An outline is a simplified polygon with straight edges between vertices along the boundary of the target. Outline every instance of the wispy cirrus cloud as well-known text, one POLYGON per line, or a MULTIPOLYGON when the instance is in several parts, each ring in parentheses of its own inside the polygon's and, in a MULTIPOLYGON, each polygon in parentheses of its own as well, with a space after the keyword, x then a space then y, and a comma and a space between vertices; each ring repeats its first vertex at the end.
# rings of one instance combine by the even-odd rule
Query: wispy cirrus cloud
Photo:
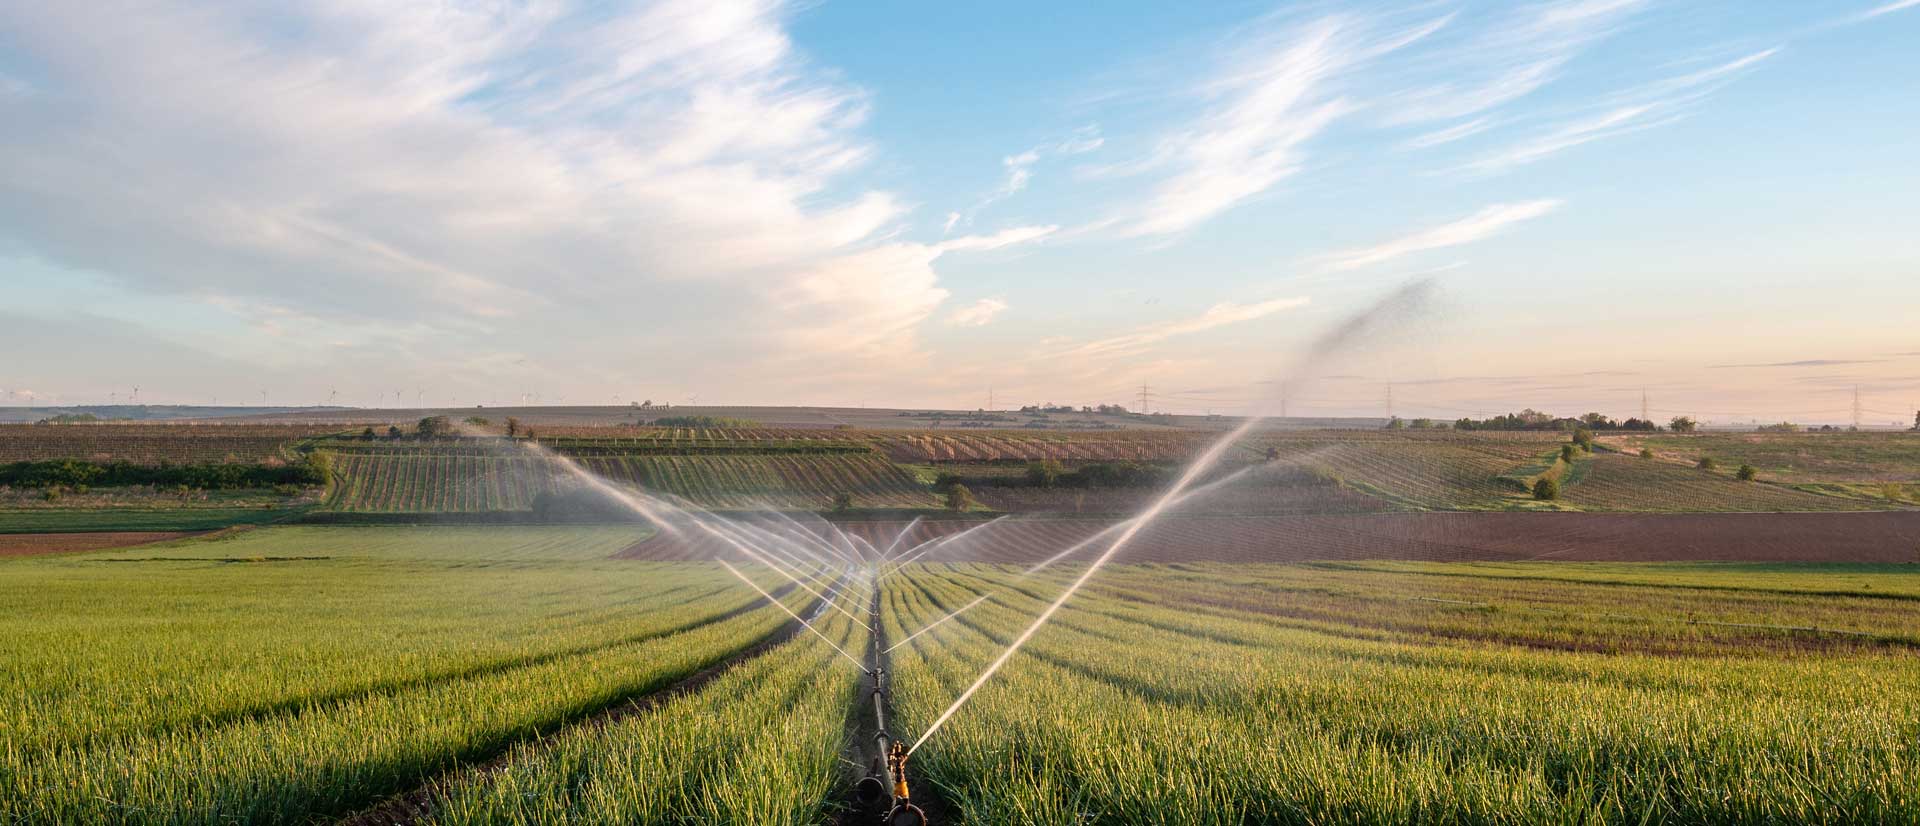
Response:
POLYGON ((971 304, 957 309, 948 315, 947 322, 950 326, 969 328, 985 326, 993 321, 1010 306, 1003 297, 990 297, 980 299, 971 304))
POLYGON ((1350 271, 1387 262, 1422 252, 1468 244, 1494 236, 1511 226, 1544 216, 1559 208, 1563 202, 1556 199, 1540 199, 1530 201, 1490 205, 1465 218, 1420 230, 1373 246, 1340 251, 1321 257, 1318 263, 1332 271, 1350 271))
POLYGON ((1537 162, 1583 144, 1666 125, 1686 115, 1688 106, 1702 99, 1739 75, 1778 53, 1778 47, 1755 52, 1705 69, 1663 79, 1620 93, 1587 114, 1549 127, 1532 136, 1482 156, 1460 168, 1471 174, 1492 175, 1537 162))
POLYGON ((1857 20, 1865 20, 1874 18, 1916 7, 1920 7, 1920 0, 1895 0, 1879 6, 1874 7, 1858 15, 1857 20))
POLYGON ((1168 168, 1172 172, 1157 182, 1141 207, 1116 223, 1124 234, 1152 236, 1183 232, 1267 190, 1298 172, 1305 159, 1304 145, 1360 104, 1337 89, 1339 79, 1357 67, 1421 39, 1444 25, 1445 18, 1418 26, 1381 32, 1351 18, 1327 17, 1287 31, 1250 36, 1240 56, 1195 90, 1212 105, 1181 128, 1162 137, 1152 158, 1130 167, 1128 173, 1168 168))
POLYGON ((1808 359, 1803 360, 1763 363, 1752 363, 1709 365, 1709 369, 1774 368, 1815 368, 1885 363, 1880 359, 1808 359))
POLYGON ((1073 359, 1097 359, 1136 355, 1160 343, 1173 338, 1258 319, 1283 311, 1306 306, 1312 302, 1306 297, 1290 297, 1251 303, 1224 302, 1216 304, 1197 316, 1152 324, 1119 335, 1088 342, 1067 349, 1059 355, 1073 359))

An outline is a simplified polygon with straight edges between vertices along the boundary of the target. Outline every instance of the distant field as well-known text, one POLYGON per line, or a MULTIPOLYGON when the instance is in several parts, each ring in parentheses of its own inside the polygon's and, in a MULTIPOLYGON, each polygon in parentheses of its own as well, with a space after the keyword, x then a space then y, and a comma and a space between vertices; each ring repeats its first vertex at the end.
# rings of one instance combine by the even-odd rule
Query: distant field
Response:
MULTIPOLYGON (((634 485, 712 508, 828 509, 837 494, 848 493, 861 508, 924 508, 936 505, 932 495, 912 473, 870 453, 807 455, 632 455, 597 453, 575 457, 580 467, 614 483, 634 485)), ((473 449, 427 447, 370 453, 340 453, 334 460, 335 482, 325 507, 335 511, 460 513, 528 510, 542 493, 553 491, 564 475, 547 460, 498 448, 484 452, 473 449)))
POLYGON ((1689 464, 1704 456, 1714 458, 1724 469, 1752 463, 1768 479, 1789 483, 1857 482, 1920 482, 1920 433, 1717 433, 1690 435, 1666 434, 1608 438, 1635 452, 1645 446, 1662 458, 1689 464))
POLYGON ((1583 468, 1577 482, 1563 487, 1563 500, 1583 510, 1641 512, 1782 511, 1860 510, 1876 508, 1875 502, 1815 494, 1768 482, 1745 482, 1734 479, 1726 470, 1712 472, 1657 459, 1645 459, 1617 454, 1599 453, 1582 462, 1583 468))
POLYGON ((256 463, 288 459, 287 450, 298 440, 337 431, 337 427, 318 425, 212 424, 151 423, 133 424, 114 423, 61 425, 0 425, 0 463, 62 459, 76 459, 103 463, 121 461, 137 464, 256 463))
POLYGON ((0 509, 0 533, 123 531, 193 531, 212 530, 237 525, 258 525, 284 520, 298 514, 302 509, 248 507, 160 508, 52 508, 0 509))

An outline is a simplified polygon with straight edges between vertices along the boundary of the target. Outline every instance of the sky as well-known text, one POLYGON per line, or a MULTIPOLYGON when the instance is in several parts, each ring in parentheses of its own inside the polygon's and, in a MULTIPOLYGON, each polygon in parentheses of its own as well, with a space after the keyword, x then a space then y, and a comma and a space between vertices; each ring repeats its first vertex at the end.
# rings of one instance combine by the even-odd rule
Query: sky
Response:
POLYGON ((1857 395, 1865 424, 1911 421, 1920 387, 1920 0, 1168 3, 671 2, 287 0, 276 2, 77 2, 0 4, 0 386, 8 403, 467 405, 673 403, 941 407, 1122 403, 1187 413, 1288 413, 1295 415, 1479 416, 1521 409, 1750 421, 1849 422, 1857 395), (1411 283, 1427 300, 1331 350, 1315 342, 1411 283))

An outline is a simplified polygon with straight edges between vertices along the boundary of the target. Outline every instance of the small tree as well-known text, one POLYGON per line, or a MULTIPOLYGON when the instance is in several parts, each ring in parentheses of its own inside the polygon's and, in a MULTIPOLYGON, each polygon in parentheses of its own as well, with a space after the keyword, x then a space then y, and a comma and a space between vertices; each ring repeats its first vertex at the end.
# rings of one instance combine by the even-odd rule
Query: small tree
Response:
POLYGON ((1712 471, 1717 468, 1717 462, 1710 456, 1702 456, 1695 465, 1700 470, 1712 471))
POLYGON ((955 483, 948 489, 945 499, 945 505, 947 509, 956 512, 969 510, 975 505, 976 501, 968 488, 963 484, 955 483))
POLYGON ((1575 429, 1571 438, 1571 442, 1585 452, 1592 453, 1594 444, 1594 431, 1585 427, 1580 427, 1575 429))
POLYGON ((1570 443, 1562 445, 1560 452, 1559 459, 1562 461, 1570 464, 1576 460, 1580 449, 1575 445, 1570 443))
POLYGON ((1654 452, 1648 448, 1642 448, 1639 452, 1639 458, 1644 459, 1654 459, 1654 452))
POLYGON ((1750 464, 1743 464, 1736 470, 1736 478, 1742 481, 1753 481, 1757 479, 1758 472, 1756 468, 1750 464))
POLYGON ((374 440, 376 436, 375 430, 370 426, 366 426, 363 431, 360 438, 363 440, 374 440))
POLYGON ((390 425, 387 431, 388 438, 393 439, 398 439, 402 437, 402 431, 398 425, 390 425))
POLYGON ((505 419, 506 430, 506 434, 510 439, 519 436, 520 426, 520 421, 515 417, 510 416, 505 419))
POLYGON ((1056 485, 1063 469, 1059 463, 1051 459, 1045 459, 1028 463, 1026 471, 1026 477, 1029 484, 1036 487, 1051 488, 1056 485))
POLYGON ((1405 421, 1398 416, 1394 416, 1389 419, 1386 425, 1386 429, 1395 430, 1405 429, 1407 425, 1405 421))
POLYGON ((1686 416, 1677 416, 1670 419, 1669 427, 1673 432, 1680 433, 1692 433, 1696 431, 1698 426, 1697 422, 1691 418, 1686 416))
POLYGON ((469 416, 463 421, 469 425, 482 427, 490 425, 490 420, 484 417, 478 416, 469 416))
POLYGON ((416 435, 420 438, 428 440, 449 437, 455 434, 450 418, 443 416, 431 416, 420 419, 417 425, 416 435))
POLYGON ((1551 477, 1540 477, 1534 484, 1532 490, 1533 496, 1536 500, 1545 501, 1557 500, 1560 495, 1560 486, 1558 481, 1551 477))
POLYGON ((832 510, 836 513, 844 513, 851 510, 853 506, 853 499, 850 493, 842 492, 834 495, 832 502, 832 510))

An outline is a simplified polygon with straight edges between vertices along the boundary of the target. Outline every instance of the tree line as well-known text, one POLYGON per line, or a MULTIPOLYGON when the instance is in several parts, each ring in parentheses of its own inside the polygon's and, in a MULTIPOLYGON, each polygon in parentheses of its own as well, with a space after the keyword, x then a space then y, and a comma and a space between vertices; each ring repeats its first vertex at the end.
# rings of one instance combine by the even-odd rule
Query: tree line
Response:
POLYGON ((331 466, 326 454, 317 452, 307 455, 302 461, 288 464, 179 464, 139 465, 123 461, 100 463, 70 459, 18 462, 0 465, 0 485, 34 488, 98 486, 136 486, 143 485, 205 489, 269 488, 284 485, 325 485, 331 481, 331 466))

